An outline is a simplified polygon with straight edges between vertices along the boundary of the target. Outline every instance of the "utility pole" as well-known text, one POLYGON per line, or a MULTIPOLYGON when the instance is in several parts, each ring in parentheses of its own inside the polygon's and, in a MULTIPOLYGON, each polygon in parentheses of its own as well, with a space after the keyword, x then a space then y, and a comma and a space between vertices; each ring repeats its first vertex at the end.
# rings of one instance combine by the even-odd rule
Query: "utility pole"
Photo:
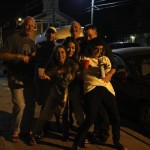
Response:
POLYGON ((94 12, 94 0, 92 0, 91 7, 91 24, 93 24, 94 12))

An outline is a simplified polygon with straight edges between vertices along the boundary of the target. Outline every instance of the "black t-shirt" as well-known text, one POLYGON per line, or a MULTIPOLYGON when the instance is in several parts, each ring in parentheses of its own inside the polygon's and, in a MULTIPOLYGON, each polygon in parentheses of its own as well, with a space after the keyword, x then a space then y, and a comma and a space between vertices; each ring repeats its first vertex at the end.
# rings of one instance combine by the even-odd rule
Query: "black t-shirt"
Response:
MULTIPOLYGON (((6 40, 3 47, 1 48, 1 52, 4 53, 18 54, 31 56, 32 53, 35 52, 35 45, 34 41, 29 38, 23 36, 18 32, 9 36, 6 40)), ((34 72, 35 62, 33 56, 29 63, 27 63, 27 64, 22 61, 18 59, 19 60, 13 60, 7 61, 8 71, 8 77, 12 77, 13 76, 18 79, 19 78, 21 80, 23 78, 34 76, 34 72)))
POLYGON ((55 45, 56 44, 52 41, 44 41, 36 44, 36 50, 37 52, 36 56, 37 66, 39 68, 45 68, 48 62, 49 60, 50 62, 51 56, 52 55, 55 45))

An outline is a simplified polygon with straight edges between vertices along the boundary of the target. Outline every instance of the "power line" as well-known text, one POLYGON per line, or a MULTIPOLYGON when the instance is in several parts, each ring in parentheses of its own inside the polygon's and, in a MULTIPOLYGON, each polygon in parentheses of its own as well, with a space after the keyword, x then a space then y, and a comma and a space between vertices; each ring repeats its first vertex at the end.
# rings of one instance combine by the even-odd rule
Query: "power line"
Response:
MULTIPOLYGON (((133 3, 134 2, 130 0, 126 0, 124 1, 119 1, 110 3, 100 4, 95 6, 100 7, 104 7, 109 5, 120 4, 118 5, 126 4, 124 5, 129 4, 133 3)), ((137 1, 138 0, 136 0, 136 1, 137 1)))
MULTIPOLYGON (((120 6, 133 4, 138 2, 138 0, 133 0, 135 1, 131 0, 133 1, 129 0, 124 0, 126 1, 122 1, 110 3, 105 3, 97 5, 95 5, 93 6, 94 10, 98 10, 98 11, 108 8, 119 7, 120 6)), ((71 14, 74 14, 78 12, 78 14, 84 14, 88 12, 91 12, 91 6, 90 6, 83 8, 79 10, 74 10, 76 11, 71 12, 71 14)), ((107 0, 103 0, 101 1, 105 1, 107 0)))
MULTIPOLYGON (((138 0, 133 0, 135 1, 131 0, 133 1, 129 0, 119 1, 110 3, 106 3, 106 2, 106 0, 99 0, 101 1, 97 1, 97 5, 96 6, 96 2, 94 2, 94 7, 93 5, 94 10, 99 10, 97 11, 102 10, 104 9, 107 8, 119 7, 120 6, 133 4, 138 2, 138 0), (105 3, 98 4, 99 3, 101 2, 105 2, 105 3)), ((74 9, 70 11, 72 15, 73 14, 77 13, 80 14, 84 14, 88 12, 88 13, 91 12, 91 4, 88 4, 87 8, 86 6, 79 9, 74 9)))

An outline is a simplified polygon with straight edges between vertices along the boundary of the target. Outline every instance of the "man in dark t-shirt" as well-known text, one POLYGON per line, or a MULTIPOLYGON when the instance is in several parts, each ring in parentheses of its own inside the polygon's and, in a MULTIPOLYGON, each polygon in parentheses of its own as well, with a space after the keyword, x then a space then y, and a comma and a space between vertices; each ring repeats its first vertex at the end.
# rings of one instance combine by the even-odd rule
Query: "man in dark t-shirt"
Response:
POLYGON ((6 40, 3 47, 1 48, 0 53, 0 58, 1 58, 7 61, 8 67, 8 72, 7 70, 8 76, 8 85, 11 91, 12 97, 13 108, 12 115, 12 128, 11 133, 12 141, 14 142, 18 142, 19 140, 19 135, 20 133, 28 135, 30 134, 30 128, 31 128, 34 115, 35 108, 34 93, 34 69, 35 61, 34 63, 35 51, 35 46, 34 41, 30 39, 30 35, 33 33, 35 25, 35 20, 31 17, 29 16, 24 19, 24 21, 21 26, 21 31, 17 33, 15 33, 9 36, 6 40))

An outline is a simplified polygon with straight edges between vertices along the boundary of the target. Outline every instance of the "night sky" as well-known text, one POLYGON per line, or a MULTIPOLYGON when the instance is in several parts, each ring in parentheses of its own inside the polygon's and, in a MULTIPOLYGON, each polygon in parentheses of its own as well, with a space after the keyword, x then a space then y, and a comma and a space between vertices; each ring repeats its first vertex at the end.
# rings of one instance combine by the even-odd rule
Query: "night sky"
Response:
MULTIPOLYGON (((137 28, 140 26, 146 30, 146 27, 150 27, 150 0, 105 0, 102 4, 102 0, 95 0, 95 5, 98 6, 99 10, 94 10, 94 23, 100 31, 104 33, 105 34, 111 34, 120 34, 120 33, 124 34, 137 32, 137 28), (107 5, 107 8, 105 4, 108 3, 112 4, 114 2, 121 2, 114 5, 107 5), (104 6, 99 6, 97 5, 102 5, 104 6), (114 7, 109 7, 112 6, 114 7)), ((29 15, 33 16, 38 14, 38 13, 42 12, 42 0, 28 0, 24 1, 18 0, 6 0, 2 2, 1 1, 0 10, 0 25, 2 25, 18 16, 22 16, 23 17, 29 15)), ((62 12, 80 22, 82 26, 91 22, 90 12, 91 2, 93 0, 59 0, 60 8, 62 12)))
MULTIPOLYGON (((42 0, 28 0, 24 1, 18 0, 4 0, 0 6, 0 24, 2 24, 18 15, 34 15, 42 11, 42 0), (26 5, 24 4, 30 4, 30 8, 26 5), (24 9, 28 8, 28 10, 26 10, 24 9), (33 8, 31 11, 31 7, 33 8)), ((132 1, 137 1, 135 0, 106 0, 102 3, 101 0, 95 0, 95 4, 97 7, 97 5, 115 2, 119 2, 126 1, 123 3, 119 3, 118 6, 114 7, 111 8, 109 4, 109 8, 105 8, 105 10, 103 5, 103 9, 94 11, 94 22, 98 22, 107 20, 113 18, 107 15, 111 14, 115 14, 113 17, 116 19, 116 15, 120 17, 121 13, 124 17, 125 14, 128 18, 130 16, 133 10, 136 5, 135 3, 132 3, 132 1), (119 13, 117 14, 116 14, 116 10, 119 13), (101 18, 104 19, 106 20, 101 20, 101 18)), ((77 20, 79 20, 83 25, 90 22, 90 13, 91 1, 93 0, 59 0, 60 8, 60 10, 68 15, 69 15, 77 20)))

